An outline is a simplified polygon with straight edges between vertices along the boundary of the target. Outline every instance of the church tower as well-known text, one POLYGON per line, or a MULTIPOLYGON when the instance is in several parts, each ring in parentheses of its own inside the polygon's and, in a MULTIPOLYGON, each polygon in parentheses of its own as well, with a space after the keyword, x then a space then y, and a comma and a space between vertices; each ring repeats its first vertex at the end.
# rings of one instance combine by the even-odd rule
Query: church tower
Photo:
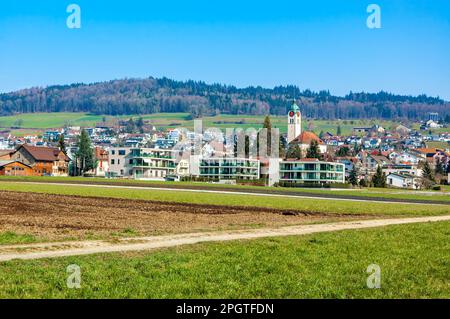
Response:
POLYGON ((287 142, 289 143, 301 134, 301 114, 300 110, 298 106, 294 101, 288 113, 288 131, 287 142))

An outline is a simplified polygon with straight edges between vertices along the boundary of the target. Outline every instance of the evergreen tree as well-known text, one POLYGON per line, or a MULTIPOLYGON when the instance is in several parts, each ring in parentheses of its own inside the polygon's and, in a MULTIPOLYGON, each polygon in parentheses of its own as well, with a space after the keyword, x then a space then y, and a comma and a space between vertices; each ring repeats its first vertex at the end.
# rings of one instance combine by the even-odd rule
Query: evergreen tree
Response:
MULTIPOLYGON (((265 129, 267 129, 267 154, 270 155, 271 153, 271 132, 272 126, 271 121, 269 116, 267 115, 264 120, 263 127, 265 129)), ((259 139, 258 140, 259 142, 259 139)))
POLYGON ((434 182, 435 180, 432 170, 428 162, 428 161, 425 160, 423 163, 422 172, 423 170, 422 177, 425 179, 434 182))
POLYGON ((342 133, 341 127, 342 126, 338 125, 337 130, 337 134, 339 137, 342 133))
POLYGON ((385 173, 382 172, 382 167, 379 165, 375 174, 372 179, 372 182, 374 187, 385 188, 386 186, 386 177, 385 173))
POLYGON ((349 149, 347 146, 342 146, 344 147, 339 148, 336 153, 337 156, 342 157, 347 156, 350 150, 349 149))
POLYGON ((58 146, 59 150, 65 153, 66 151, 66 147, 64 138, 64 134, 60 134, 59 137, 58 142, 58 146))
POLYGON ((302 157, 302 153, 301 149, 298 144, 292 144, 294 145, 290 145, 286 155, 286 158, 301 159, 302 157))
POLYGON ((444 174, 445 171, 444 166, 442 162, 438 157, 437 159, 435 169, 435 174, 437 175, 444 174))
POLYGON ((286 141, 283 136, 280 135, 279 140, 279 156, 280 158, 284 158, 286 155, 286 141))
POLYGON ((366 179, 364 178, 360 180, 359 185, 362 187, 367 187, 368 183, 366 179))
POLYGON ((77 175, 81 175, 86 172, 96 167, 96 162, 93 150, 91 144, 91 140, 87 132, 83 129, 78 139, 78 150, 76 153, 76 161, 78 166, 77 169, 77 175))
POLYGON ((143 126, 144 128, 144 122, 142 117, 139 117, 136 123, 136 127, 139 131, 142 134, 144 131, 143 126))
POLYGON ((317 141, 315 140, 311 140, 310 147, 308 148, 306 157, 309 158, 317 158, 319 159, 321 155, 320 154, 319 146, 317 141))
POLYGON ((355 164, 349 174, 349 183, 353 185, 354 186, 358 185, 358 174, 357 169, 355 164))
POLYGON ((132 134, 130 133, 134 133, 136 129, 136 126, 134 121, 133 118, 130 118, 127 124, 126 128, 126 132, 132 134))

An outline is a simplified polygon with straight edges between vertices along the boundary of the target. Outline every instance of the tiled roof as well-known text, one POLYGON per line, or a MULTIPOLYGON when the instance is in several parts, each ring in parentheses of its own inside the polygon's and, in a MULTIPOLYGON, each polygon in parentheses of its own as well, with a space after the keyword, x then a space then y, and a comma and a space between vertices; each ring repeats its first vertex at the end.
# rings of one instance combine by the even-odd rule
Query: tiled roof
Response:
MULTIPOLYGON (((49 162, 50 161, 52 162, 58 159, 58 154, 59 156, 60 151, 58 148, 44 147, 39 147, 33 146, 26 144, 23 145, 19 147, 19 149, 22 147, 29 152, 34 159, 38 161, 45 161, 49 162)), ((66 154, 65 156, 64 154, 66 162, 70 160, 69 159, 66 154)))
POLYGON ((292 141, 292 143, 309 144, 310 144, 312 140, 316 140, 317 141, 319 145, 324 145, 324 143, 315 133, 307 131, 304 131, 292 141))

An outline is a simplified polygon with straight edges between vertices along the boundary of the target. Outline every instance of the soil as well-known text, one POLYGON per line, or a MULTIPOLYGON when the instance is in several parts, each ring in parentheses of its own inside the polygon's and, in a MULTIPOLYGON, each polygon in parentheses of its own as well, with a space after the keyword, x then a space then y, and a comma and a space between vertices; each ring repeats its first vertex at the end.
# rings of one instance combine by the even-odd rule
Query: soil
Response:
POLYGON ((183 233, 197 231, 225 230, 266 227, 274 227, 319 222, 354 219, 364 217, 353 215, 331 214, 251 207, 239 207, 173 203, 152 201, 57 195, 47 194, 0 191, 0 232, 11 231, 20 234, 30 234, 42 239, 51 240, 104 238, 111 236, 147 236, 164 234, 183 233))

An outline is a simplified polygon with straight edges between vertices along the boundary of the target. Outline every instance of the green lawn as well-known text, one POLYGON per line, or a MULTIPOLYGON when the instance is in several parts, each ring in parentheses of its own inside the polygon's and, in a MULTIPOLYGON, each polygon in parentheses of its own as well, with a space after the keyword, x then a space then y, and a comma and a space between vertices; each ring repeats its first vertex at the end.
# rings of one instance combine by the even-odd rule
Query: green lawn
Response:
POLYGON ((224 298, 450 298, 450 221, 437 223, 414 224, 362 230, 352 230, 301 236, 282 237, 243 241, 199 244, 150 252, 119 254, 104 254, 29 261, 12 261, 0 263, 0 298, 224 298), (78 265, 81 270, 81 289, 70 289, 66 287, 67 267, 70 263, 78 265), (381 289, 367 289, 367 267, 372 264, 378 264, 381 270, 381 289))
MULTIPOLYGON (((140 115, 124 115, 120 116, 94 115, 87 113, 73 113, 63 112, 61 113, 30 113, 11 116, 6 116, 0 117, 0 128, 8 128, 20 125, 21 130, 15 130, 15 134, 37 133, 36 129, 59 128, 65 125, 84 126, 92 126, 99 122, 103 121, 104 117, 107 121, 114 119, 127 119, 131 117, 135 119, 140 115)), ((380 125, 387 129, 394 128, 401 123, 392 121, 374 120, 310 120, 304 119, 302 122, 303 129, 313 131, 318 134, 322 131, 336 134, 338 125, 340 125, 342 133, 346 135, 351 134, 353 127, 360 126, 372 126, 376 124, 380 125)), ((221 129, 238 127, 246 129, 251 127, 258 128, 262 127, 264 116, 248 115, 228 115, 225 114, 216 116, 203 118, 203 128, 216 127, 221 129)), ((193 120, 189 120, 189 113, 157 113, 153 114, 141 115, 145 120, 149 120, 158 128, 167 128, 184 127, 192 129, 194 124, 193 120)), ((273 127, 279 128, 282 133, 285 133, 287 129, 287 123, 286 116, 271 116, 273 127)), ((448 131, 448 128, 444 129, 440 129, 435 132, 448 131)), ((419 123, 412 126, 418 128, 419 123)))
POLYGON ((33 235, 23 234, 18 234, 14 232, 8 231, 6 232, 0 232, 0 245, 9 244, 22 244, 33 243, 37 241, 37 240, 33 235))
POLYGON ((32 192, 71 195, 119 198, 163 201, 168 202, 191 203, 217 205, 248 206, 265 207, 283 209, 294 209, 309 212, 318 212, 327 213, 376 215, 399 216, 405 215, 412 216, 441 215, 449 214, 449 205, 408 204, 399 203, 399 204, 369 202, 364 203, 353 201, 331 200, 301 198, 288 198, 268 196, 264 196, 217 193, 205 193, 159 190, 92 187, 72 185, 62 187, 56 184, 40 184, 7 182, 9 183, 0 183, 0 190, 5 190, 23 192, 32 192))

